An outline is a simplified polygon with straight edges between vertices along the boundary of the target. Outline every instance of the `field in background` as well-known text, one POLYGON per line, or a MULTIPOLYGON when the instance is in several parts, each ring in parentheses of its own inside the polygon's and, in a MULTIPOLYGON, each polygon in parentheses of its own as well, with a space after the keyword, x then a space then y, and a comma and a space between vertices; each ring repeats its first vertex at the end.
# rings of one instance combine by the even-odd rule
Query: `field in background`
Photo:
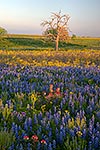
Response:
MULTIPOLYGON (((49 41, 47 41, 45 37, 41 35, 20 35, 12 34, 8 34, 8 35, 3 37, 0 41, 0 49, 15 50, 19 50, 17 49, 24 50, 32 50, 36 49, 34 50, 47 49, 54 49, 54 43, 53 43, 49 41)), ((70 49, 95 49, 100 50, 100 38, 85 38, 77 37, 79 38, 71 39, 70 39, 68 43, 64 43, 64 42, 59 44, 59 49, 67 50, 70 49)))

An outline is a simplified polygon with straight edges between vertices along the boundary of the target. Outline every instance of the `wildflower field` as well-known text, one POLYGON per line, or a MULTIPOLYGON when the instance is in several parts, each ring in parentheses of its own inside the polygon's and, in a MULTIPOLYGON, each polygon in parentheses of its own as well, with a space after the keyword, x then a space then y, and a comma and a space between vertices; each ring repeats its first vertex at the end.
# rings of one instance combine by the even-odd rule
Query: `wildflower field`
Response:
POLYGON ((54 51, 50 50, 36 51, 35 50, 31 51, 25 50, 27 51, 18 50, 14 51, 8 50, 0 50, 0 150, 100 150, 100 50, 93 50, 85 49, 83 50, 78 50, 54 51))

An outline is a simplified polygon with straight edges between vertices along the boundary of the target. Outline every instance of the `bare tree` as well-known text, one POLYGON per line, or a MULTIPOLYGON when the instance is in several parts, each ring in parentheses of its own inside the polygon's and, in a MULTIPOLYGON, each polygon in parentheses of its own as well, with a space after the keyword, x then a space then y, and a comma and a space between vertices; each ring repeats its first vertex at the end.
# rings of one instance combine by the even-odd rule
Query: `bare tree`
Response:
POLYGON ((53 40, 54 42, 55 40, 55 49, 58 50, 59 43, 60 39, 61 41, 65 41, 69 39, 69 35, 68 31, 69 31, 68 25, 69 17, 70 19, 69 15, 65 15, 67 14, 63 15, 61 14, 61 10, 59 13, 52 13, 52 14, 49 21, 45 20, 47 21, 43 21, 41 25, 44 27, 46 27, 46 29, 44 33, 46 33, 44 34, 48 36, 47 37, 53 40))

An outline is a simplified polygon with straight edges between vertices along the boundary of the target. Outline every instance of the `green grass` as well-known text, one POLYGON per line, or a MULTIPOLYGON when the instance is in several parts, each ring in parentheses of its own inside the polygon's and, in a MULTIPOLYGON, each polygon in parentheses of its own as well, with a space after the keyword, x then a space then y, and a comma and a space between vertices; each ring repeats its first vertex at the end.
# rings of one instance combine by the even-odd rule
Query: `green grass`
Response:
MULTIPOLYGON (((9 49, 11 50, 15 49, 13 50, 21 49, 26 50, 24 49, 29 50, 27 49, 31 50, 38 49, 36 50, 41 49, 54 49, 55 45, 54 47, 55 44, 49 41, 47 41, 45 37, 41 35, 20 35, 14 34, 10 34, 6 36, 5 36, 0 39, 0 49, 9 49)), ((69 49, 93 49, 100 50, 100 38, 76 38, 74 39, 70 39, 70 41, 66 43, 64 42, 62 43, 61 41, 59 44, 59 48, 62 49, 66 50, 69 49)))
POLYGON ((85 47, 91 49, 100 49, 100 38, 78 38, 71 40, 72 45, 73 44, 77 44, 85 47))

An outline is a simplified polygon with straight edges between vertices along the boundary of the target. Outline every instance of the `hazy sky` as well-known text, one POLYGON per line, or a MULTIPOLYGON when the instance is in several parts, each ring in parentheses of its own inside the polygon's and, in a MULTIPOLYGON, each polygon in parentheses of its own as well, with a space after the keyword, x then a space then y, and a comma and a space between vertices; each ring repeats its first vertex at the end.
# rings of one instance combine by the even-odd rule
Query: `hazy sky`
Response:
POLYGON ((43 31, 43 29, 40 24, 41 24, 42 21, 49 18, 51 14, 51 12, 59 12, 61 9, 63 15, 64 14, 69 14, 71 18, 70 17, 69 23, 69 27, 73 34, 85 36, 99 36, 100 38, 100 0, 0 0, 0 26, 5 28, 10 33, 14 33, 37 34, 41 34, 43 31))

